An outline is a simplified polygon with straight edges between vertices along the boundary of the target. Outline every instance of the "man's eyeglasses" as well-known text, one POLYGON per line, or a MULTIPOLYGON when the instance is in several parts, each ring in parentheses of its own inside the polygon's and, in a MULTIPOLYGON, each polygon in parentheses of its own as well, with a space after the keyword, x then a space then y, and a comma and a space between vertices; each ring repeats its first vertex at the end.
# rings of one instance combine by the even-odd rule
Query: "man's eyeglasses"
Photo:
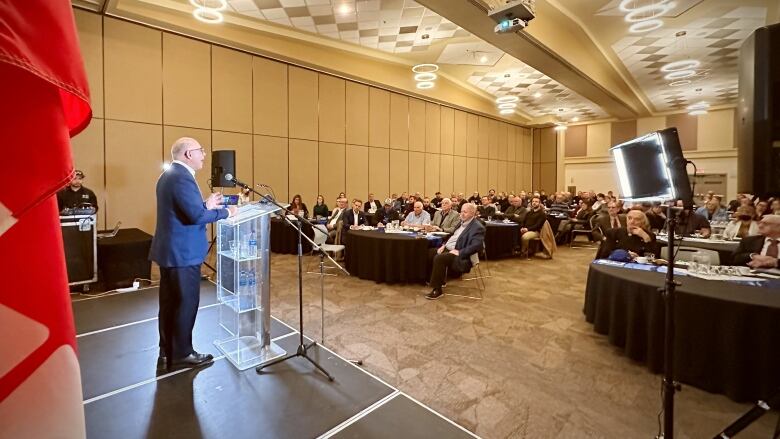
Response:
POLYGON ((185 151, 185 153, 188 152, 198 151, 202 154, 205 155, 205 150, 202 148, 198 148, 196 149, 192 149, 185 151))

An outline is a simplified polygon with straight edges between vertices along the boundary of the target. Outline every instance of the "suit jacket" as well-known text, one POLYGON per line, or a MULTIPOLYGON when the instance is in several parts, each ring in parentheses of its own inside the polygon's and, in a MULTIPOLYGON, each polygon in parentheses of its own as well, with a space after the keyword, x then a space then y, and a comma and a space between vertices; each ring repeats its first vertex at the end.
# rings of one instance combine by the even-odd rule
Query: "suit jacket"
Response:
MULTIPOLYGON (((382 205, 378 200, 374 200, 373 203, 376 207, 376 209, 377 211, 381 209, 382 209, 382 205)), ((368 201, 364 203, 364 211, 367 212, 368 212, 370 208, 371 202, 368 201)))
MULTIPOLYGON (((350 226, 354 225, 355 219, 355 212, 351 209, 347 209, 342 216, 342 222, 344 230, 349 229, 350 226)), ((364 212, 360 211, 359 210, 358 215, 358 225, 366 225, 366 217, 364 212)))
MULTIPOLYGON (((608 231, 613 229, 611 217, 607 214, 598 214, 595 224, 599 230, 594 234, 594 239, 597 241, 601 241, 608 231)), ((622 214, 618 214, 618 219, 620 224, 620 228, 627 229, 626 215, 622 214)))
POLYGON ((528 209, 522 206, 516 207, 510 205, 504 212, 504 218, 512 221, 518 224, 523 224, 527 213, 528 213, 528 209))
POLYGON ((195 179, 184 166, 175 163, 159 177, 156 188, 157 206, 156 229, 151 246, 150 259, 165 268, 198 265, 203 264, 208 248, 208 242, 206 236, 206 224, 228 217, 228 211, 224 209, 209 210, 206 207, 195 179))
POLYGON ((751 260, 750 255, 752 253, 760 253, 763 248, 765 240, 765 236, 761 235, 755 235, 757 236, 752 236, 741 239, 739 245, 733 254, 734 265, 746 265, 751 260))
POLYGON ((464 231, 461 233, 456 242, 455 249, 459 250, 458 256, 453 262, 453 267, 460 272, 465 273, 472 269, 471 255, 480 252, 484 247, 485 226, 475 218, 466 226, 464 231))
POLYGON ((339 226, 339 221, 341 221, 342 220, 346 210, 352 210, 349 208, 347 208, 343 210, 338 210, 338 208, 334 208, 327 220, 326 223, 326 228, 334 219, 335 217, 334 228, 333 230, 336 230, 339 226))
POLYGON ((392 209, 388 212, 383 208, 378 210, 376 214, 376 220, 377 224, 380 223, 386 224, 395 220, 400 220, 399 214, 396 210, 392 209))
POLYGON ((485 206, 481 205, 480 204, 477 208, 480 217, 483 218, 491 217, 496 215, 496 210, 494 206, 490 205, 485 206))
POLYGON ((642 256, 648 253, 652 253, 657 256, 660 255, 660 246, 656 241, 655 235, 651 232, 648 232, 651 238, 651 242, 646 242, 637 235, 629 235, 627 230, 623 228, 611 229, 605 232, 605 237, 601 244, 597 253, 597 258, 606 258, 616 249, 621 249, 634 252, 642 256))
POLYGON ((448 233, 452 233, 459 227, 461 222, 458 213, 451 208, 447 215, 442 218, 442 211, 436 211, 433 217, 433 220, 431 224, 440 227, 443 231, 448 233))

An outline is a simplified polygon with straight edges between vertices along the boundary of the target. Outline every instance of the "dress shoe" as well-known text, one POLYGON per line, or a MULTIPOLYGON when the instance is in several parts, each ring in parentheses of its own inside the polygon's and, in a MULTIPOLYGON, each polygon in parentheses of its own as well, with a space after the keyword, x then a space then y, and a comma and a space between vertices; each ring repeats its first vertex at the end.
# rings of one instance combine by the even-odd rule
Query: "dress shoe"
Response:
POLYGON ((197 367, 213 361, 213 355, 209 354, 203 354, 194 352, 189 355, 183 358, 175 360, 171 363, 171 368, 184 367, 197 367))
POLYGON ((441 288, 434 288, 430 293, 425 296, 425 298, 431 300, 435 300, 441 298, 444 294, 441 288))

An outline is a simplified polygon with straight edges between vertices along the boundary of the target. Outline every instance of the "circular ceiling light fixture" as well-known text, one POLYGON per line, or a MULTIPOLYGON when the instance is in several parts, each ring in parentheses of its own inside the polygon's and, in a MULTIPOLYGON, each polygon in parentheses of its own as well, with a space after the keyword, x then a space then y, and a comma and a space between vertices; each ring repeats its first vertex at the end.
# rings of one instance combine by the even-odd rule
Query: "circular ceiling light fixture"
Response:
POLYGON ((702 110, 694 110, 689 112, 688 114, 692 116, 695 116, 704 115, 708 113, 706 110, 700 109, 702 110))
POLYGON ((338 6, 336 10, 338 14, 344 15, 349 14, 353 12, 353 8, 347 3, 342 3, 342 4, 338 6))
POLYGON ((479 63, 486 64, 488 61, 488 57, 486 55, 482 55, 479 60, 481 62, 479 63))
POLYGON ((513 102, 509 103, 501 103, 496 106, 500 109, 512 109, 517 107, 517 104, 513 102))
POLYGON ((414 80, 417 81, 421 81, 425 82, 429 81, 433 81, 437 79, 437 75, 434 73, 425 72, 423 73, 418 73, 414 75, 414 80))
POLYGON ((691 84, 692 82, 693 81, 686 79, 682 79, 684 80, 679 80, 672 82, 667 85, 674 87, 676 87, 691 84))
POLYGON ((419 64, 412 67, 412 71, 415 73, 432 73, 437 72, 439 68, 438 65, 434 64, 419 64))
MULTIPOLYGON (((629 5, 634 5, 638 2, 635 0, 622 0, 619 5, 618 7, 620 11, 625 12, 630 12, 639 8, 645 7, 648 5, 641 5, 637 7, 629 7, 629 5)), ((663 0, 659 3, 665 3, 669 0, 663 0)), ((654 3, 654 0, 651 0, 652 3, 654 3)))
POLYGON ((539 92, 537 92, 533 95, 534 97, 535 98, 539 98, 543 95, 539 92))
POLYGON ((573 122, 577 122, 579 121, 579 117, 574 117, 570 120, 573 122))
POLYGON ((520 99, 516 96, 512 95, 507 95, 496 98, 496 103, 499 104, 516 102, 520 99))
POLYGON ((189 0, 190 4, 196 8, 209 9, 213 11, 221 11, 227 8, 227 0, 189 0))
POLYGON ((690 70, 698 68, 701 64, 701 62, 693 59, 684 60, 672 62, 665 65, 659 69, 663 72, 671 72, 683 70, 690 70))
POLYGON ((559 132, 567 130, 567 126, 565 124, 561 123, 556 123, 556 125, 554 128, 554 130, 559 132))
POLYGON ((198 7, 193 12, 193 16, 199 21, 209 24, 215 24, 220 23, 224 20, 224 16, 218 11, 213 9, 198 7))
POLYGON ((659 19, 651 19, 633 23, 629 28, 629 32, 634 33, 643 33, 652 31, 658 29, 664 25, 663 21, 659 19))
POLYGON ((428 81, 422 81, 424 82, 419 82, 416 84, 416 88, 421 89, 429 89, 434 87, 434 82, 428 81))
POLYGON ((674 2, 662 2, 660 3, 653 3, 631 9, 625 16, 625 21, 633 23, 654 19, 667 13, 676 6, 674 2))
POLYGON ((667 74, 663 79, 670 80, 675 80, 687 78, 694 76, 697 73, 693 70, 678 70, 667 74))
POLYGON ((502 109, 498 112, 503 115, 514 114, 515 112, 515 110, 513 109, 502 109))
POLYGON ((695 104, 691 105, 686 108, 689 110, 702 110, 708 108, 709 108, 709 104, 704 101, 702 101, 695 104))

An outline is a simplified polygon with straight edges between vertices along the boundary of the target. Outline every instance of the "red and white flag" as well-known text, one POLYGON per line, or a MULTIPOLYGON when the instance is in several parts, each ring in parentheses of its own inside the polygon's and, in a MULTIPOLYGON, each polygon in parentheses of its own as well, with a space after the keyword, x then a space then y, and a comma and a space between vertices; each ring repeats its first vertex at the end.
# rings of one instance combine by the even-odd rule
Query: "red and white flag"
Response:
POLYGON ((0 0, 0 177, 3 183, 0 192, 0 438, 85 437, 85 431, 80 374, 59 219, 55 193, 68 183, 73 172, 70 138, 86 127, 91 118, 88 88, 70 0, 0 0))

